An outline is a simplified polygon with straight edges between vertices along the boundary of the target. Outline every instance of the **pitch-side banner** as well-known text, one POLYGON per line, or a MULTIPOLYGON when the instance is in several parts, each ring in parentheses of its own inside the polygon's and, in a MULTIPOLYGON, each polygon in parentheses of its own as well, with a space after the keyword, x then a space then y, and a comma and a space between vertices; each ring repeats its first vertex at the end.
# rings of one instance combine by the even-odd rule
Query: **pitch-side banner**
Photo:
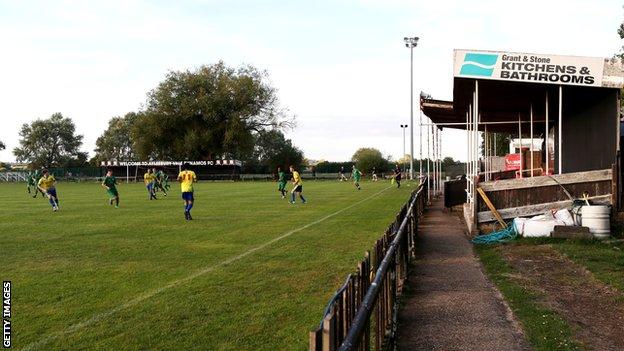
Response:
POLYGON ((454 50, 454 76, 458 77, 539 83, 569 85, 592 86, 601 86, 604 67, 604 59, 593 57, 565 56, 504 52, 460 50, 454 50))

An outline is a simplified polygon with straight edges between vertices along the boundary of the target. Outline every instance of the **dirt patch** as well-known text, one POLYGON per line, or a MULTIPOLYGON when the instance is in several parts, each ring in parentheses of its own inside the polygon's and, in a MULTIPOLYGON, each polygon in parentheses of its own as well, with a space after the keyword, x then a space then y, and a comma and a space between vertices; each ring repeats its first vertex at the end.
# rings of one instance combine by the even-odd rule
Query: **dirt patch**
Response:
POLYGON ((515 272, 510 278, 531 290, 538 292, 543 297, 543 302, 562 316, 571 327, 575 339, 591 350, 624 350, 624 294, 599 282, 583 267, 576 264, 558 252, 549 245, 506 245, 501 248, 503 255, 511 265, 515 272))

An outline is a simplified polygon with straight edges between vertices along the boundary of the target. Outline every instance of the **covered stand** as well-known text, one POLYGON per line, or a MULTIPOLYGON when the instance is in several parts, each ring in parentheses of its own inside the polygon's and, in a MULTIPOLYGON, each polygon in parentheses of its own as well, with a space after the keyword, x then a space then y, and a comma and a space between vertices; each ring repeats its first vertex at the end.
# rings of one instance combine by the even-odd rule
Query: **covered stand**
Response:
POLYGON ((477 194, 477 187, 481 188, 504 218, 536 214, 552 206, 563 206, 573 197, 581 197, 585 191, 597 201, 608 203, 617 209, 621 192, 618 187, 620 175, 620 91, 624 82, 621 63, 601 58, 466 50, 454 50, 454 82, 453 101, 444 101, 421 97, 421 110, 435 126, 466 130, 466 202, 464 214, 471 230, 476 230, 478 224, 494 220, 492 214, 477 194), (503 169, 493 163, 496 158, 494 143, 496 134, 504 134, 517 149, 509 151, 505 162, 519 161, 503 169))

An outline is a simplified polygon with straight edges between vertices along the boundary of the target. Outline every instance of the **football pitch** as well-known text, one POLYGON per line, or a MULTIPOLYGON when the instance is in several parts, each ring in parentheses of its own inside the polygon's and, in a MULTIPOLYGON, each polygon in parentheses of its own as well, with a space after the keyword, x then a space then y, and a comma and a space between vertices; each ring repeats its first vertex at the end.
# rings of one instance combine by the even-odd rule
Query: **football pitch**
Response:
POLYGON ((307 180, 302 186, 308 203, 292 205, 280 198, 275 182, 199 182, 195 187, 194 221, 185 221, 179 185, 173 183, 168 198, 158 192, 158 200, 150 201, 143 184, 120 184, 120 209, 109 206, 104 189, 97 183, 59 183, 57 187, 61 211, 54 213, 46 200, 28 196, 25 183, 0 183, 0 279, 12 281, 12 343, 15 350, 306 350, 309 332, 319 321, 327 300, 390 223, 415 186, 398 189, 387 181, 363 182, 360 192, 349 182, 307 180))

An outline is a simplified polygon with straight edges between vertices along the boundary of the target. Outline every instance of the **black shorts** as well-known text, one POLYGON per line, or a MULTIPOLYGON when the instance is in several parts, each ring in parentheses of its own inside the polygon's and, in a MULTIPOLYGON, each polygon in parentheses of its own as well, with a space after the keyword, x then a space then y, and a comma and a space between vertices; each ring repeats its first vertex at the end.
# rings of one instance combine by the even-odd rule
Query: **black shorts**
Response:
POLYGON ((302 192, 302 185, 299 185, 297 186, 293 189, 293 192, 302 192))

